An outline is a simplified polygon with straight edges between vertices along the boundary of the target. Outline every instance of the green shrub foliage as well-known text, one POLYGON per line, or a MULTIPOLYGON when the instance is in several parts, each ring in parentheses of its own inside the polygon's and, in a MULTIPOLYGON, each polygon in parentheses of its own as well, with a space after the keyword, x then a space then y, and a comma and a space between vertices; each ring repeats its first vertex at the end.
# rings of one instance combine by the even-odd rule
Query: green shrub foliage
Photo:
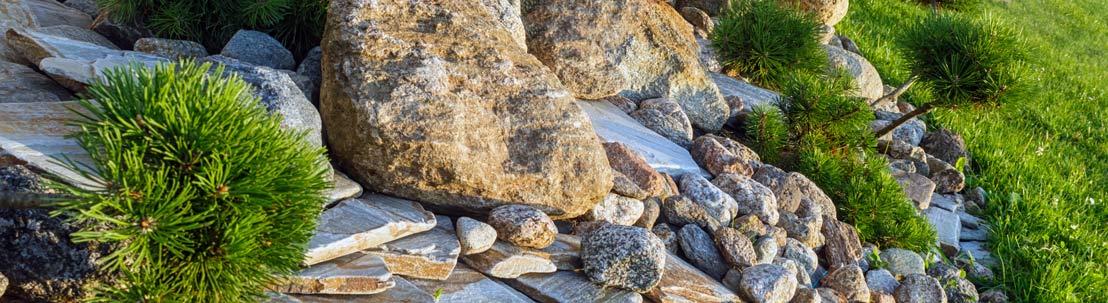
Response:
POLYGON ((80 101, 84 117, 74 123, 81 129, 73 137, 91 156, 91 167, 68 163, 74 169, 97 182, 93 189, 57 185, 74 198, 61 203, 61 212, 75 213, 75 220, 95 226, 74 234, 74 240, 116 242, 118 249, 103 259, 105 266, 122 274, 122 284, 101 288, 98 300, 117 302, 253 302, 275 278, 297 269, 325 198, 327 165, 321 148, 304 143, 305 134, 282 129, 279 116, 270 116, 252 95, 252 88, 238 77, 223 78, 222 66, 211 73, 211 66, 185 62, 178 65, 164 64, 153 70, 133 67, 107 72, 106 80, 89 87, 87 100, 80 101))
POLYGON ((970 103, 995 103, 1017 86, 1023 73, 1023 60, 1025 56, 1019 35, 1008 27, 1002 26, 994 19, 974 19, 951 13, 943 13, 924 19, 910 27, 905 33, 904 40, 913 74, 919 76, 921 83, 930 87, 935 97, 928 103, 935 107, 953 107, 970 103))
POLYGON ((720 19, 720 24, 715 27, 711 36, 712 44, 717 51, 725 68, 738 73, 759 85, 774 88, 792 72, 816 72, 826 67, 826 56, 820 46, 818 41, 822 31, 821 24, 811 15, 795 10, 781 7, 770 0, 737 0, 729 9, 724 11, 720 19))
POLYGON ((299 57, 318 44, 325 24, 326 11, 330 0, 96 0, 100 8, 110 16, 124 21, 142 23, 160 37, 200 41, 211 51, 218 52, 238 29, 250 29, 269 33, 279 40, 299 57))
POLYGON ((875 116, 865 100, 845 96, 853 86, 851 77, 840 69, 827 74, 794 73, 782 86, 782 96, 776 108, 766 108, 754 111, 747 120, 746 133, 763 159, 778 166, 803 173, 820 187, 836 203, 840 220, 855 225, 862 240, 888 247, 899 247, 921 251, 929 250, 935 238, 935 233, 926 220, 916 214, 914 205, 908 200, 900 186, 887 170, 885 160, 875 153, 876 140, 868 126, 875 116))

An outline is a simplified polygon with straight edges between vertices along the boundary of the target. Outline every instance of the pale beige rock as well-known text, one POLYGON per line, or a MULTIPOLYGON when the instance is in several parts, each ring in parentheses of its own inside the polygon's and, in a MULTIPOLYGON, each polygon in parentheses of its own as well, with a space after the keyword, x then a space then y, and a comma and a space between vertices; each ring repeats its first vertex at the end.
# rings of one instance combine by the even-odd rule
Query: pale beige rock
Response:
POLYGON ((492 226, 468 217, 460 217, 456 223, 456 232, 461 245, 463 255, 469 255, 483 252, 489 249, 495 242, 497 238, 497 232, 492 226))
POLYGON ((581 273, 570 271, 559 271, 552 273, 539 273, 523 275, 515 279, 508 279, 503 281, 517 290, 542 303, 570 303, 583 302, 626 303, 638 303, 643 302, 642 296, 637 293, 614 287, 603 287, 590 281, 581 273))
POLYGON ((11 103, 54 102, 72 100, 73 97, 68 90, 46 76, 39 73, 24 65, 9 62, 0 60, 0 104, 11 103))
POLYGON ((503 204, 530 204, 557 218, 577 217, 602 200, 612 187, 612 178, 603 151, 586 115, 575 104, 568 90, 537 60, 519 47, 499 19, 476 1, 332 0, 322 46, 324 52, 320 110, 334 159, 355 179, 373 190, 418 200, 436 209, 480 214, 503 204))
POLYGON ((734 293, 721 284, 678 257, 668 254, 665 263, 665 269, 659 284, 644 295, 651 300, 658 303, 681 302, 745 302, 734 293))
POLYGON ((436 226, 431 230, 395 240, 367 250, 362 252, 382 257, 390 271, 397 275, 414 278, 437 280, 445 280, 456 266, 461 250, 460 244, 455 234, 454 226, 449 217, 443 216, 436 216, 436 226))
MULTIPOLYGON (((90 16, 78 10, 66 6, 54 0, 6 0, 0 2, 0 36, 12 28, 35 28, 59 25, 70 25, 83 28, 89 28, 93 20, 90 16)), ((31 62, 25 59, 19 52, 8 47, 8 40, 0 38, 0 61, 4 60, 22 64, 31 64, 31 62)))
POLYGON ((587 212, 583 216, 585 220, 595 220, 606 221, 614 224, 631 226, 642 216, 644 209, 644 205, 642 201, 615 194, 609 194, 603 201, 587 212))
POLYGON ((323 212, 317 220, 318 224, 315 234, 308 244, 304 264, 311 265, 370 248, 413 234, 429 230, 435 227, 436 221, 433 214, 424 210, 417 202, 376 194, 367 194, 359 198, 343 200, 334 207, 323 212))
POLYGON ((76 131, 68 122, 80 117, 70 109, 81 108, 76 102, 70 102, 8 103, 0 107, 0 160, 9 161, 3 158, 13 158, 15 162, 24 163, 31 168, 57 176, 62 182, 90 189, 95 187, 94 183, 55 161, 57 157, 65 156, 84 165, 91 165, 91 158, 74 140, 64 137, 76 131))
POLYGON ((303 294, 373 294, 385 291, 395 285, 392 274, 386 267, 383 259, 374 255, 358 253, 354 253, 332 260, 314 265, 283 279, 273 290, 284 293, 303 294))
POLYGON ((541 1, 526 13, 524 20, 528 30, 528 50, 547 65, 579 99, 597 99, 617 94, 639 101, 655 98, 668 98, 678 103, 694 126, 711 131, 720 129, 728 116, 729 110, 718 89, 699 60, 700 47, 693 34, 693 27, 672 7, 663 2, 651 0, 621 0, 603 1, 581 0, 541 1))
POLYGON ((859 55, 834 46, 824 46, 829 62, 832 67, 844 69, 852 75, 857 89, 851 91, 852 96, 866 98, 872 100, 882 97, 884 93, 884 85, 875 67, 863 57, 859 55))
POLYGON ((497 240, 490 249, 482 253, 461 257, 467 265, 485 274, 499 278, 515 278, 528 273, 548 273, 556 271, 557 267, 549 258, 549 254, 536 250, 515 246, 503 241, 497 240))
POLYGON ((846 15, 849 5, 848 0, 777 0, 779 3, 795 5, 805 11, 814 14, 818 21, 829 26, 833 26, 843 19, 846 15))
POLYGON ((333 187, 328 194, 330 202, 335 202, 344 199, 356 197, 362 194, 363 190, 359 184, 350 179, 344 174, 335 170, 332 176, 333 187))

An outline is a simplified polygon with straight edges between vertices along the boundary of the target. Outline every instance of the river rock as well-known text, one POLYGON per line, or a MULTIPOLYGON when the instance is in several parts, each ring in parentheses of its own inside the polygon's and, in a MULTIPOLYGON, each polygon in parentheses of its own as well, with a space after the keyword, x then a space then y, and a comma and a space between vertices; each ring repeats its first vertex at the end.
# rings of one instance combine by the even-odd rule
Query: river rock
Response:
POLYGON ((682 302, 721 302, 736 303, 745 302, 733 292, 719 282, 713 279, 678 257, 668 253, 665 260, 665 271, 659 284, 644 295, 652 301, 661 303, 682 302))
MULTIPOLYGON (((612 166, 637 182, 643 189, 653 193, 655 184, 664 187, 664 180, 660 183, 643 184, 634 173, 616 167, 629 164, 627 162, 616 162, 628 159, 639 158, 643 167, 649 167, 652 171, 676 175, 682 175, 688 173, 695 173, 707 176, 707 172, 700 168, 692 158, 687 150, 642 125, 614 105, 607 101, 577 101, 579 106, 588 116, 593 125, 594 132, 605 142, 605 148, 612 166), (613 155, 612 146, 620 146, 622 150, 616 150, 617 154, 613 155)), ((660 191, 655 195, 661 195, 660 191)))
POLYGON ((545 273, 526 274, 514 279, 508 279, 504 282, 539 302, 548 303, 602 302, 607 303, 639 303, 643 302, 642 296, 637 293, 619 288, 604 287, 591 282, 581 273, 570 271, 558 271, 553 273, 545 273))
POLYGON ((895 290, 893 295, 898 303, 947 303, 947 297, 942 288, 938 280, 923 274, 910 274, 904 277, 900 282, 900 286, 895 290))
POLYGON ((798 283, 795 276, 782 266, 770 264, 755 265, 743 271, 740 286, 743 295, 745 299, 758 303, 767 303, 769 302, 780 303, 788 302, 793 297, 798 283))
POLYGON ((701 228, 694 224, 688 224, 681 228, 678 234, 678 239, 683 253, 689 261, 702 271, 717 280, 722 279, 729 267, 717 248, 713 241, 711 236, 701 228))
POLYGON ((582 241, 581 254, 585 273, 592 282, 610 286, 620 287, 637 292, 646 292, 658 284, 662 277, 667 260, 664 246, 660 239, 651 232, 643 228, 617 225, 607 225, 586 236, 582 241))
POLYGON ((437 225, 433 214, 426 211, 416 202, 377 194, 368 194, 358 198, 345 200, 340 202, 335 206, 323 212, 317 220, 318 224, 314 235, 308 244, 304 264, 311 265, 370 248, 413 234, 430 230, 437 225))
POLYGON ((353 253, 336 259, 314 265, 283 279, 275 289, 277 292, 297 294, 373 294, 382 292, 395 286, 392 274, 385 265, 385 261, 379 257, 371 254, 353 253))
POLYGON ((51 79, 24 65, 0 60, 0 104, 9 103, 50 102, 66 101, 74 99, 69 91, 51 79))
POLYGON ((506 205, 495 208, 489 213, 487 223, 496 229, 498 238, 518 246, 534 248, 543 248, 552 244, 557 233, 557 229, 553 222, 547 215, 535 208, 523 205, 506 205))
POLYGON ((296 68, 296 62, 293 54, 278 41, 270 35, 261 32, 249 30, 239 30, 234 34, 221 51, 221 55, 239 60, 256 65, 264 66, 276 69, 291 70, 296 68))
POLYGON ((497 238, 497 232, 492 226, 468 217, 460 217, 457 221, 456 231, 461 246, 463 255, 468 255, 480 253, 485 251, 492 247, 497 238))
POLYGON ((639 101, 654 98, 667 98, 679 103, 693 125, 712 132, 721 128, 729 113, 728 106, 698 59, 700 48, 693 34, 693 27, 673 8, 662 2, 643 0, 619 0, 615 1, 552 1, 536 3, 526 14, 524 20, 527 27, 529 51, 547 65, 578 98, 595 99, 617 94, 639 101))
POLYGON ((763 223, 770 225, 776 225, 780 217, 776 198, 771 190, 767 187, 746 176, 740 174, 727 173, 718 176, 711 182, 721 190, 725 192, 735 200, 738 206, 738 215, 754 215, 763 223))
POLYGON ((585 220, 599 220, 621 225, 634 225, 642 215, 644 211, 644 203, 641 201, 615 194, 609 194, 607 198, 588 212, 583 216, 585 220))
POLYGON ((443 280, 447 278, 456 266, 458 258, 461 252, 461 247, 452 222, 450 218, 445 216, 436 216, 436 227, 428 231, 409 236, 363 251, 365 253, 376 255, 383 259, 388 269, 394 274, 407 277, 434 280, 443 280))
POLYGON ((549 273, 557 271, 556 265, 549 259, 549 255, 540 251, 516 246, 503 241, 496 241, 491 248, 481 253, 463 256, 463 261, 469 266, 485 274, 499 278, 515 278, 528 273, 549 273))
POLYGON ((483 212, 504 204, 523 203, 535 206, 557 218, 577 217, 600 202, 612 188, 612 178, 599 142, 586 115, 573 103, 574 99, 546 67, 515 44, 511 35, 483 4, 472 1, 416 2, 397 0, 378 1, 340 0, 331 2, 322 47, 324 51, 323 81, 320 103, 332 156, 358 180, 376 190, 411 198, 445 210, 483 212), (435 31, 423 31, 427 24, 434 24, 435 31))

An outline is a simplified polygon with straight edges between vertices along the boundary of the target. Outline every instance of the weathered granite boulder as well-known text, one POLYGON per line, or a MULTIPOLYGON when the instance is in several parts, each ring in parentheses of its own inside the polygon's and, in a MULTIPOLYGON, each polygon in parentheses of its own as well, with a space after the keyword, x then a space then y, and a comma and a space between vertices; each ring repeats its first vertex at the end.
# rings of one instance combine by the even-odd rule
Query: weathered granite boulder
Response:
POLYGON ((617 142, 602 143, 611 168, 616 172, 625 176, 633 182, 648 195, 659 196, 665 191, 666 183, 665 177, 651 166, 647 161, 628 145, 617 142))
POLYGON ((633 225, 644 228, 652 228, 655 224, 661 213, 661 200, 657 197, 651 197, 643 201, 643 213, 633 225))
POLYGON ((267 34, 261 32, 249 30, 239 30, 234 34, 221 51, 221 55, 257 65, 265 66, 276 69, 291 70, 296 67, 296 62, 292 53, 273 37, 267 34))
POLYGON ((603 199, 612 187, 612 179, 603 151, 588 119, 550 70, 514 43, 513 37, 484 5, 470 1, 414 2, 399 0, 373 1, 339 0, 331 2, 323 42, 324 61, 320 108, 333 158, 359 181, 375 190, 418 200, 439 209, 481 213, 503 204, 530 204, 557 218, 578 217, 603 199))
POLYGON ((866 272, 866 283, 871 292, 874 292, 886 294, 892 294, 899 285, 899 281, 886 269, 874 269, 866 272))
POLYGON ((724 227, 715 231, 714 238, 716 244, 724 260, 733 268, 744 268, 758 264, 758 258, 753 244, 749 238, 740 231, 733 228, 724 227))
POLYGON ((643 200, 652 195, 638 186, 635 182, 625 175, 618 171, 613 170, 612 174, 614 178, 613 183, 612 193, 637 200, 643 200))
POLYGON ((494 209, 489 213, 487 223, 497 231, 498 238, 520 247, 544 248, 552 244, 557 233, 557 229, 553 221, 545 214, 535 208, 523 205, 504 205, 494 209))
POLYGON ((919 145, 929 154, 948 163, 957 163, 958 159, 963 157, 968 158, 968 153, 964 139, 959 135, 945 128, 941 128, 938 130, 924 135, 919 145))
POLYGON ((777 303, 788 302, 793 297, 798 283, 795 276, 782 266, 771 264, 755 265, 743 271, 740 284, 740 288, 744 297, 748 300, 758 303, 777 303))
POLYGON ((527 27, 529 51, 547 65, 577 97, 584 99, 598 99, 618 93, 633 100, 642 100, 663 97, 679 103, 694 126, 711 132, 721 128, 729 113, 728 107, 706 71, 698 61, 699 46, 693 34, 693 27, 672 7, 660 1, 644 0, 591 1, 587 0, 564 0, 539 2, 526 13, 524 20, 527 27))
POLYGON ((679 240, 674 227, 666 223, 657 223, 651 230, 663 243, 667 251, 671 254, 678 254, 680 250, 679 240))
POLYGON ((754 172, 751 162, 733 153, 718 140, 716 136, 706 136, 699 137, 694 140, 690 149, 694 159, 702 166, 708 169, 713 175, 717 176, 730 173, 751 176, 754 172))
POLYGON ((643 228, 617 225, 607 225, 586 236, 581 243, 581 257, 584 264, 584 271, 591 281, 605 285, 619 287, 638 292, 646 292, 658 284, 662 277, 666 263, 666 250, 660 239, 651 232, 643 228))
POLYGON ((69 91, 48 77, 43 75, 24 65, 0 60, 0 103, 50 102, 65 101, 72 100, 73 98, 69 91))

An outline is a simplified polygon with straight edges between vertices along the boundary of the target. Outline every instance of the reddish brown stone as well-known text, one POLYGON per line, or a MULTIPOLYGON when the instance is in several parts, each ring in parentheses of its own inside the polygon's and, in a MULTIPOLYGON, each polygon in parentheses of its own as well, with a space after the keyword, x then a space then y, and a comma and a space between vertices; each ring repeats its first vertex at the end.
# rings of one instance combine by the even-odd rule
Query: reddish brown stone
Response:
POLYGON ((825 238, 825 245, 823 251, 824 257, 830 270, 834 270, 845 265, 856 265, 863 255, 861 255, 862 247, 856 229, 852 226, 828 216, 824 216, 821 232, 825 238))
POLYGON ((628 146, 622 143, 614 142, 603 143, 611 168, 621 173, 630 179, 643 190, 653 196, 659 196, 663 195, 666 185, 666 181, 662 174, 649 165, 644 159, 628 146))
POLYGON ((692 155, 695 161, 714 175, 718 175, 728 173, 734 173, 748 176, 752 176, 754 172, 748 162, 741 159, 732 153, 714 138, 707 136, 702 136, 694 140, 691 150, 692 155))

